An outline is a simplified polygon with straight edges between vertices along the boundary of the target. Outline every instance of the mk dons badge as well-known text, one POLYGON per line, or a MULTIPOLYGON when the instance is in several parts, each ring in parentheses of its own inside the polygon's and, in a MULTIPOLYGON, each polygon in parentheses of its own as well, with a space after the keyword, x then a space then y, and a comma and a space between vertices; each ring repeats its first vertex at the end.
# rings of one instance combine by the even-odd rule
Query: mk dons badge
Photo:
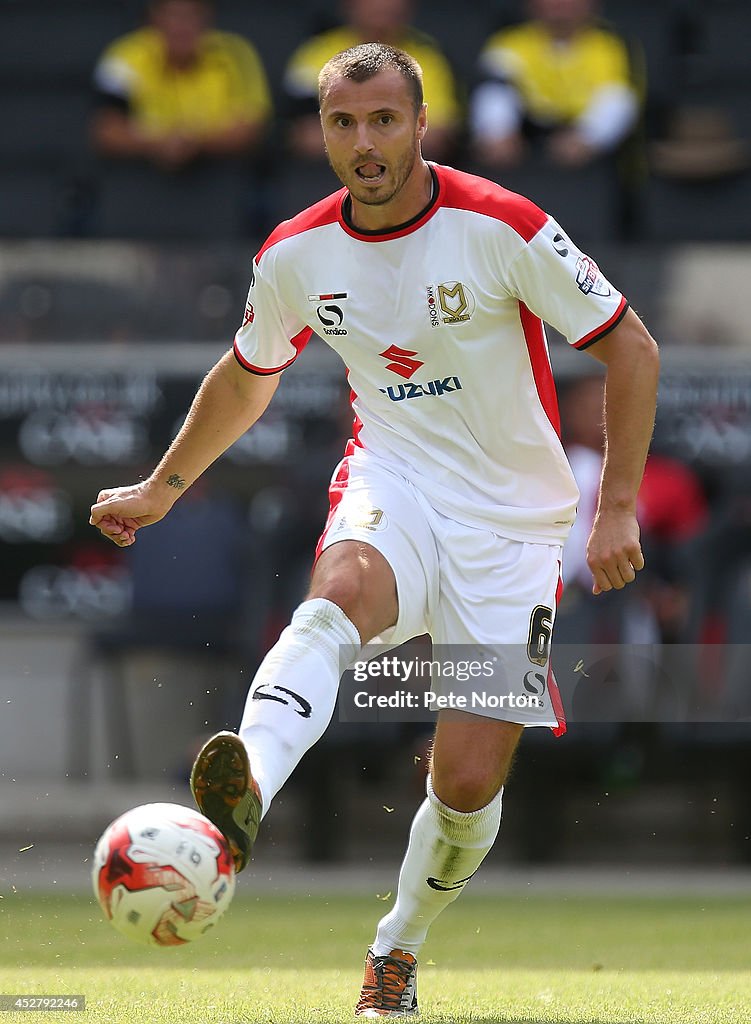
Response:
POLYGON ((452 281, 426 287, 429 317, 433 327, 439 327, 443 325, 454 325, 469 321, 475 310, 475 298, 469 288, 461 282, 452 281))

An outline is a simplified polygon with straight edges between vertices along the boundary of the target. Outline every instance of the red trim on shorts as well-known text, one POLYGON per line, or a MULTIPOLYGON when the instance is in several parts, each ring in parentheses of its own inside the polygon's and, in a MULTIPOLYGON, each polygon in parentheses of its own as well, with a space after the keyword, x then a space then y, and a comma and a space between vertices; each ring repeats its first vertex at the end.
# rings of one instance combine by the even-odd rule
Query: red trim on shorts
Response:
POLYGON ((354 441, 349 441, 345 450, 345 454, 335 478, 331 482, 329 489, 329 498, 330 504, 329 511, 323 531, 316 545, 314 560, 314 566, 322 552, 327 533, 331 526, 338 506, 344 496, 349 480, 349 457, 352 453, 354 446, 354 441))
POLYGON ((557 435, 561 436, 560 418, 556 390, 546 345, 542 321, 520 300, 519 305, 519 313, 537 392, 544 410, 557 435))
MULTIPOLYGON (((553 734, 557 737, 564 735, 567 730, 567 726, 564 708, 556 680, 553 672, 552 661, 549 664, 547 684, 552 706, 557 720, 557 726, 552 728, 553 734)), ((563 583, 561 573, 561 565, 559 561, 559 573, 555 596, 556 611, 563 591, 563 583)))

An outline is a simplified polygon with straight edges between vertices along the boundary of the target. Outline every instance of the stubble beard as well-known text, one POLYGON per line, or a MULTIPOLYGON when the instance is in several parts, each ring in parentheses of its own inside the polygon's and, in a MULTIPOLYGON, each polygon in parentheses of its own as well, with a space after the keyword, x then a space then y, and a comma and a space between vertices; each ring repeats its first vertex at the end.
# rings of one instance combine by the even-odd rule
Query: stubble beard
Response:
POLYGON ((416 145, 413 150, 405 155, 403 159, 397 164, 393 173, 394 183, 393 187, 387 195, 378 195, 368 191, 367 186, 363 185, 363 195, 358 194, 360 190, 355 188, 361 184, 355 172, 351 172, 351 180, 347 180, 349 176, 348 172, 342 173, 332 161, 327 151, 327 155, 331 168, 339 179, 348 189, 353 198, 358 202, 370 206, 380 206, 386 204, 395 198, 405 185, 416 163, 418 151, 416 145))

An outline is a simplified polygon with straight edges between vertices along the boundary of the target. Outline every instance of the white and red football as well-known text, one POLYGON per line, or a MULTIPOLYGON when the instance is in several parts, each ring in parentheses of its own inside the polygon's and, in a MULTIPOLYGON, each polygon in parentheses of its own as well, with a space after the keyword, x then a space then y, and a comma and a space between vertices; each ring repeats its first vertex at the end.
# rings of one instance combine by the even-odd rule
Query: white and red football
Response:
POLYGON ((108 826, 96 846, 92 878, 95 895, 106 916, 115 929, 136 942, 163 947, 181 945, 200 937, 215 925, 230 904, 235 890, 235 870, 226 840, 210 821, 195 810, 175 804, 153 803, 134 808, 119 817, 108 826))

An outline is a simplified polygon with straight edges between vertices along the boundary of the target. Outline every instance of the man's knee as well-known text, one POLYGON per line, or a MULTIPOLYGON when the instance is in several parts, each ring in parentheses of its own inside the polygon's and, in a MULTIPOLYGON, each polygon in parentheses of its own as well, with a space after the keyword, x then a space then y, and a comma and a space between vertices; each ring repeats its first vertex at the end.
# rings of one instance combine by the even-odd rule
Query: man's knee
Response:
POLYGON ((467 767, 448 773, 432 772, 432 783, 435 794, 443 803, 455 810, 468 813, 484 807, 491 802, 500 790, 505 780, 502 774, 496 770, 467 767))
POLYGON ((480 809, 490 803, 507 780, 514 754, 523 730, 519 725, 469 715, 442 713, 439 717, 431 762, 431 773, 434 792, 442 802, 459 811, 468 812, 480 809))
POLYGON ((351 620, 362 617, 362 612, 365 602, 363 581, 358 573, 344 570, 339 573, 325 576, 311 585, 308 598, 323 598, 337 604, 351 620))
POLYGON ((352 541, 342 541, 331 546, 322 553, 315 567, 308 598, 326 598, 338 605, 357 628, 364 644, 384 630, 395 624, 398 613, 398 605, 395 579, 392 569, 384 556, 369 544, 352 541))

